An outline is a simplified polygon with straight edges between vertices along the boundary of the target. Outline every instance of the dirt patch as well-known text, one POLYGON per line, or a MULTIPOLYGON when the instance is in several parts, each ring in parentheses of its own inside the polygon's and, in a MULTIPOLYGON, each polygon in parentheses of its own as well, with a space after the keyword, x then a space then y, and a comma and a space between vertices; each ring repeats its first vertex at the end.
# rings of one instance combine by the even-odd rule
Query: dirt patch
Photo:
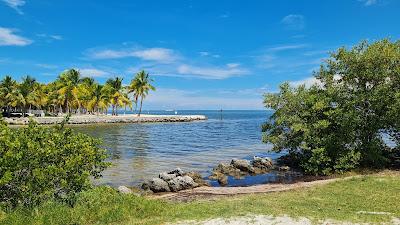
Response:
MULTIPOLYGON (((264 215, 250 215, 246 216, 227 218, 217 218, 201 221, 183 221, 173 224, 176 225, 310 225, 315 224, 315 220, 314 222, 307 218, 302 217, 300 218, 294 218, 287 216, 280 216, 276 217, 264 215)), ((342 221, 328 220, 323 221, 318 221, 318 224, 335 225, 347 225, 360 224, 358 223, 354 223, 342 221)), ((391 222, 387 223, 379 223, 382 224, 393 224, 397 225, 400 224, 400 220, 397 218, 393 218, 391 222)))

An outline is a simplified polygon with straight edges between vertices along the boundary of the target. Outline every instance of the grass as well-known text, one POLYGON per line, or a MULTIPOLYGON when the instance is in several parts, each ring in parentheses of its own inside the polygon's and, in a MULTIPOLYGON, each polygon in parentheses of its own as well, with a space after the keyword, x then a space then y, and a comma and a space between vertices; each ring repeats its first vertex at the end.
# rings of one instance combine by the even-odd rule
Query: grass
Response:
POLYGON ((400 203, 398 199, 400 192, 400 178, 399 173, 388 173, 376 175, 367 175, 340 181, 325 185, 312 188, 265 194, 248 195, 231 198, 223 198, 216 201, 197 201, 189 203, 172 203, 138 197, 131 195, 122 195, 110 188, 104 187, 99 187, 81 194, 77 203, 73 208, 59 203, 48 202, 34 209, 19 208, 9 212, 0 211, 0 224, 157 224, 185 220, 200 220, 218 217, 238 216, 252 214, 275 215, 288 215, 292 217, 306 217, 316 221, 330 219, 341 221, 378 223, 383 222, 388 222, 394 217, 400 217, 400 203), (375 212, 384 212, 391 213, 391 215, 359 214, 360 211, 375 212))

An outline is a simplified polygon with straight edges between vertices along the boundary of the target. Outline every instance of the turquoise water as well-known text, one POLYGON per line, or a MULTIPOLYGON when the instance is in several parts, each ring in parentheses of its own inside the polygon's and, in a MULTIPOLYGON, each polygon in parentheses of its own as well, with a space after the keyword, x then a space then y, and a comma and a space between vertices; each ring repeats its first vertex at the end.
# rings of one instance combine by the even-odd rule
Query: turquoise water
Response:
MULTIPOLYGON (((197 171, 206 176, 210 173, 211 169, 220 162, 228 162, 233 158, 250 158, 255 155, 276 158, 281 155, 269 152, 272 147, 261 142, 261 125, 271 115, 271 111, 262 110, 256 111, 235 111, 185 111, 177 111, 182 115, 206 115, 209 119, 205 121, 182 123, 158 123, 90 125, 73 128, 99 138, 103 139, 105 147, 110 154, 110 160, 114 165, 105 171, 102 178, 96 182, 100 184, 106 184, 114 186, 123 185, 138 185, 144 180, 156 176, 163 171, 169 171, 177 167, 181 168, 186 171, 197 171)), ((265 183, 272 179, 270 175, 262 177, 252 178, 257 183, 265 183)), ((174 112, 162 111, 146 111, 143 113, 156 114, 174 114, 174 112)), ((237 181, 238 186, 245 181, 237 181)))

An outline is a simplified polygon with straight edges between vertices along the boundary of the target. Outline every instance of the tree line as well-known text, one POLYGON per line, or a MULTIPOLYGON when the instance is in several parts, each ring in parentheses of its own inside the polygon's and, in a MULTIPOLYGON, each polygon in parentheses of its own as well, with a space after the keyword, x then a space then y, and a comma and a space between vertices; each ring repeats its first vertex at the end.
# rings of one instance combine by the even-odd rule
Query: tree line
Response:
POLYGON ((138 72, 127 86, 123 86, 121 77, 110 78, 104 84, 100 84, 90 77, 82 77, 78 69, 69 69, 60 74, 55 81, 46 84, 38 82, 35 78, 28 76, 23 77, 21 82, 18 82, 10 76, 5 76, 0 82, 0 107, 6 116, 10 116, 11 112, 22 112, 24 116, 29 109, 44 110, 50 114, 56 115, 60 113, 89 114, 107 114, 110 107, 112 108, 112 115, 118 115, 118 108, 122 107, 136 110, 139 103, 139 110, 138 115, 141 115, 143 101, 150 91, 156 89, 152 84, 153 81, 145 71, 138 72))
POLYGON ((274 150, 279 151, 285 150, 289 152, 286 161, 310 174, 329 174, 337 172, 342 172, 356 168, 378 168, 400 165, 400 41, 393 41, 385 39, 373 43, 363 42, 349 49, 343 47, 332 53, 326 61, 314 75, 317 82, 309 88, 304 85, 295 88, 288 83, 281 84, 279 93, 266 94, 264 103, 266 107, 274 110, 273 115, 263 127, 263 141, 274 144, 274 150))

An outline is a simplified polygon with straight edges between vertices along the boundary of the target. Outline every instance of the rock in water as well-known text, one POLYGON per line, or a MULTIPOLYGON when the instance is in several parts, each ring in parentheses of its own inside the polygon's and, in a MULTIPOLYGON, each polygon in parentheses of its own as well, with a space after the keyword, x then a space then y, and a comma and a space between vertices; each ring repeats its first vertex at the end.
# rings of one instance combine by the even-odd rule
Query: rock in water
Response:
POLYGON ((263 158, 261 157, 254 156, 252 163, 253 167, 256 167, 264 170, 271 169, 273 166, 272 160, 268 157, 263 158))
POLYGON ((280 171, 289 171, 290 169, 290 167, 288 166, 281 166, 277 169, 280 171))
POLYGON ((178 191, 186 189, 193 188, 198 186, 198 184, 194 182, 194 181, 191 177, 187 176, 179 176, 169 181, 168 182, 168 183, 170 190, 175 192, 178 191))
POLYGON ((170 192, 170 190, 169 186, 167 182, 159 178, 154 178, 149 181, 142 184, 142 188, 145 190, 147 190, 149 189, 155 193, 160 192, 170 192))
POLYGON ((196 184, 197 183, 200 186, 210 186, 210 185, 207 181, 206 182, 203 178, 200 173, 196 172, 188 172, 183 175, 186 175, 192 178, 196 184))
POLYGON ((159 174, 159 178, 167 182, 170 180, 174 179, 177 175, 174 173, 171 174, 169 173, 164 172, 159 174))
POLYGON ((169 174, 175 174, 177 176, 183 176, 184 172, 181 170, 183 169, 177 168, 176 169, 168 173, 169 174))
POLYGON ((134 192, 132 190, 125 186, 119 186, 118 189, 119 192, 125 194, 131 194, 134 192))
POLYGON ((248 172, 250 173, 254 173, 254 168, 253 168, 248 160, 234 159, 232 159, 231 164, 234 167, 242 171, 248 172))
POLYGON ((236 168, 229 164, 221 163, 217 165, 217 167, 213 169, 215 172, 219 172, 225 174, 229 174, 233 172, 236 168))

